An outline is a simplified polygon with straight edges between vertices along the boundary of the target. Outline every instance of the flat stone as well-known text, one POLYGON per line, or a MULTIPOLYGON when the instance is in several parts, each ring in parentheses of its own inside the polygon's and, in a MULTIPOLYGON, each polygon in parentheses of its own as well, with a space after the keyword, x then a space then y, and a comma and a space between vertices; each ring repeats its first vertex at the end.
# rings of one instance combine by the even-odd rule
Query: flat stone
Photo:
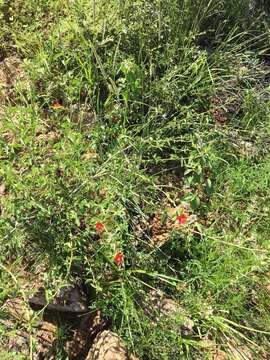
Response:
POLYGON ((99 333, 95 339, 86 359, 87 360, 138 360, 133 355, 129 354, 123 343, 123 342, 119 336, 113 332, 108 330, 106 330, 99 333))
POLYGON ((44 287, 39 288, 36 294, 29 298, 29 302, 30 306, 34 309, 41 309, 46 307, 46 311, 51 311, 63 313, 85 313, 88 309, 87 305, 86 296, 80 287, 76 286, 66 286, 68 287, 61 288, 56 296, 48 303, 46 296, 44 287))

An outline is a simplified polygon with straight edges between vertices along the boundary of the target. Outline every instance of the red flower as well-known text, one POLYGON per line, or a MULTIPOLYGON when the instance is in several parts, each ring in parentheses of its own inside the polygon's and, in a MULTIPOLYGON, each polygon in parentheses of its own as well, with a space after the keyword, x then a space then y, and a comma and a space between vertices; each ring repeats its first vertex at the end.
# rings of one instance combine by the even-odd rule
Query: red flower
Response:
POLYGON ((105 225, 101 222, 97 222, 95 226, 97 232, 101 232, 100 233, 104 231, 105 229, 105 225))
POLYGON ((177 216, 177 218, 178 222, 182 225, 183 225, 187 222, 188 216, 188 214, 184 213, 183 213, 177 216))
POLYGON ((119 266, 123 263, 124 257, 123 253, 119 252, 114 256, 114 261, 117 266, 119 266))

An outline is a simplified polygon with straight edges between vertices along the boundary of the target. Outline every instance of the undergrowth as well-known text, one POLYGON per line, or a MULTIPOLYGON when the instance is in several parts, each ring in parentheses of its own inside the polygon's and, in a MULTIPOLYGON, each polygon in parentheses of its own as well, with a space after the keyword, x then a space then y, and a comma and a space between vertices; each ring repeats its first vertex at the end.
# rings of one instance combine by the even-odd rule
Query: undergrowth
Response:
POLYGON ((247 359, 247 351, 257 360, 269 353, 269 246, 269 183, 270 161, 268 149, 270 143, 269 80, 269 11, 267 2, 206 0, 186 1, 171 0, 103 1, 30 1, 0 1, 1 16, 0 57, 16 56, 22 60, 22 74, 13 90, 1 104, 1 183, 6 186, 1 195, 0 242, 1 279, 0 298, 2 302, 16 293, 9 277, 19 265, 31 273, 39 263, 41 276, 47 288, 56 289, 79 277, 95 294, 89 305, 91 309, 99 309, 111 319, 112 327, 126 342, 131 350, 142 359, 212 359, 218 351, 223 351, 233 359, 247 359), (150 289, 157 289, 179 302, 185 310, 185 318, 167 317, 154 325, 141 303, 150 289), (187 222, 167 231, 165 244, 158 246, 152 232, 153 220, 157 214, 163 214, 165 224, 169 209, 176 209, 170 219, 175 223, 187 205, 187 222), (184 330, 186 318, 192 319, 193 325, 189 331, 184 330), (118 264, 114 257, 119 253, 124 256, 118 264))

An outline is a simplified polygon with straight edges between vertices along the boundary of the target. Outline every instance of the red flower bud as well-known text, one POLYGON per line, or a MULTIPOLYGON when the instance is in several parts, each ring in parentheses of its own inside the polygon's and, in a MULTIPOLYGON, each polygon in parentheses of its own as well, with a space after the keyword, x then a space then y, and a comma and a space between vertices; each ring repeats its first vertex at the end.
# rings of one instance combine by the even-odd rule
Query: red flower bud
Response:
POLYGON ((177 216, 177 218, 178 222, 182 225, 183 225, 187 222, 188 216, 188 214, 184 213, 183 213, 177 216))
POLYGON ((123 253, 119 252, 114 256, 114 261, 117 266, 119 266, 123 263, 124 259, 124 257, 123 253))
POLYGON ((101 232, 100 233, 104 231, 105 229, 105 225, 101 222, 97 222, 95 226, 97 232, 101 232))

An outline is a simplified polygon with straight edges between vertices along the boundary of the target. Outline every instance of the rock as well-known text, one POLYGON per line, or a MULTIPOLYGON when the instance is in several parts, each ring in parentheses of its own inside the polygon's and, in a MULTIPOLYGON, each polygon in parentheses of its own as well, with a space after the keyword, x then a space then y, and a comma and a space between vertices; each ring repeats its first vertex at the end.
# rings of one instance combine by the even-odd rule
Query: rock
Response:
POLYGON ((22 331, 16 331, 15 335, 9 338, 8 347, 7 349, 9 353, 14 352, 25 356, 29 355, 29 336, 26 332, 22 331))
POLYGON ((87 356, 86 360, 137 360, 134 356, 129 354, 122 341, 118 335, 108 330, 99 333, 95 339, 91 348, 87 356))
POLYGON ((8 81, 7 75, 6 74, 3 68, 2 69, 0 65, 0 102, 4 100, 7 95, 8 81))
MULTIPOLYGON (((1 336, 0 357, 2 359, 1 354, 2 356, 2 350, 9 354, 12 353, 16 353, 21 355, 26 359, 29 354, 29 345, 30 339, 29 334, 25 331, 16 329, 16 324, 14 323, 14 319, 10 320, 5 319, 0 319, 1 328, 5 329, 5 335, 1 336)), ((5 306, 3 309, 8 310, 5 306)))
MULTIPOLYGON (((52 360, 55 358, 54 355, 55 349, 57 328, 52 324, 44 322, 37 327, 33 329, 32 339, 34 344, 35 343, 32 360, 52 360)), ((30 343, 30 337, 27 332, 18 330, 13 337, 9 339, 7 350, 10 352, 14 352, 25 356, 27 359, 29 355, 30 343)))
POLYGON ((156 290, 152 290, 147 293, 146 297, 140 300, 141 307, 145 313, 153 322, 153 325, 157 323, 165 317, 167 318, 170 317, 177 316, 182 319, 183 324, 180 329, 174 329, 177 331, 181 332, 186 335, 189 333, 191 333, 194 326, 194 322, 189 318, 186 311, 179 303, 172 299, 167 298, 165 294, 161 291, 156 290))
POLYGON ((54 353, 55 348, 57 340, 57 328, 54 324, 44 321, 35 329, 34 334, 34 340, 36 341, 37 345, 35 351, 33 355, 33 360, 46 359, 53 359, 54 353))
POLYGON ((29 299, 29 305, 34 309, 41 309, 46 307, 47 312, 51 311, 63 313, 84 313, 88 310, 86 298, 85 294, 79 286, 66 286, 68 287, 61 288, 56 296, 48 303, 46 296, 45 290, 43 287, 39 288, 37 293, 30 298, 29 299))
POLYGON ((53 144, 59 141, 61 136, 60 135, 60 134, 55 131, 49 131, 47 132, 41 132, 37 134, 36 138, 36 142, 39 143, 45 142, 46 143, 53 143, 53 144))
MULTIPOLYGON (((51 301, 47 300, 44 287, 41 286, 41 282, 36 280, 35 283, 31 283, 32 292, 36 287, 36 293, 27 301, 21 298, 8 299, 2 308, 7 315, 7 319, 4 323, 0 321, 1 325, 8 331, 12 331, 12 335, 7 335, 5 343, 6 348, 10 353, 11 351, 29 356, 29 345, 32 340, 33 346, 33 360, 54 360, 58 342, 57 330, 58 326, 65 326, 67 339, 65 340, 63 345, 69 359, 85 359, 96 336, 108 326, 108 320, 98 311, 88 313, 86 294, 83 290, 82 286, 75 285, 63 287, 51 301), (14 330, 19 325, 25 328, 31 323, 31 333, 14 330), (40 312, 39 316, 34 317, 31 308, 35 310, 47 310, 40 312)), ((30 278, 30 274, 23 273, 23 281, 30 278)), ((28 283, 27 286, 21 285, 26 292, 30 291, 28 283)))
POLYGON ((7 313, 17 320, 21 321, 25 321, 25 322, 29 321, 30 318, 29 313, 29 308, 25 302, 20 298, 15 298, 11 299, 8 299, 5 303, 3 308, 7 311, 7 313))
MULTIPOLYGON (((32 341, 36 344, 35 349, 33 355, 33 360, 36 359, 50 359, 53 354, 54 349, 54 345, 56 341, 57 327, 54 325, 45 321, 41 321, 36 324, 32 327, 32 341)), ((22 323, 28 324, 30 321, 29 307, 23 299, 19 298, 15 298, 13 299, 8 299, 3 307, 3 308, 13 319, 8 324, 4 324, 7 329, 17 328, 14 320, 19 321, 20 325, 22 323)), ((8 351, 11 352, 11 351, 22 354, 29 355, 29 350, 30 336, 28 332, 19 330, 16 330, 14 336, 11 337, 8 342, 8 351)))
POLYGON ((23 71, 22 66, 22 62, 18 57, 14 56, 11 56, 6 58, 1 62, 0 63, 0 104, 4 102, 10 96, 12 92, 12 88, 13 88, 17 80, 25 78, 25 74, 23 71))
POLYGON ((100 311, 96 311, 93 313, 80 316, 80 321, 74 326, 72 339, 66 342, 65 346, 65 350, 68 355, 69 359, 81 358, 85 356, 88 352, 95 337, 99 332, 105 329, 108 324, 108 320, 104 318, 100 311))
POLYGON ((142 303, 143 310, 150 316, 152 317, 151 314, 155 313, 154 318, 154 319, 158 319, 159 316, 162 315, 168 316, 176 312, 178 308, 177 304, 174 300, 166 298, 163 292, 156 290, 150 290, 147 294, 142 303))
POLYGON ((87 312, 86 296, 81 287, 73 285, 62 288, 52 300, 48 302, 46 298, 45 290, 43 287, 39 287, 38 291, 28 300, 29 304, 20 298, 10 299, 6 301, 4 309, 11 316, 12 320, 8 320, 7 324, 3 324, 6 328, 11 330, 16 327, 17 322, 27 325, 31 320, 31 310, 29 306, 35 309, 44 309, 48 310, 39 314, 44 316, 42 319, 36 318, 31 327, 31 333, 19 331, 15 331, 13 336, 7 338, 6 348, 9 352, 13 352, 29 356, 30 343, 33 342, 33 360, 54 360, 58 343, 57 330, 59 324, 65 325, 68 330, 67 337, 63 345, 66 353, 69 359, 108 360, 136 360, 136 358, 128 352, 123 342, 118 335, 105 329, 109 326, 109 322, 98 310, 91 313, 87 312))

